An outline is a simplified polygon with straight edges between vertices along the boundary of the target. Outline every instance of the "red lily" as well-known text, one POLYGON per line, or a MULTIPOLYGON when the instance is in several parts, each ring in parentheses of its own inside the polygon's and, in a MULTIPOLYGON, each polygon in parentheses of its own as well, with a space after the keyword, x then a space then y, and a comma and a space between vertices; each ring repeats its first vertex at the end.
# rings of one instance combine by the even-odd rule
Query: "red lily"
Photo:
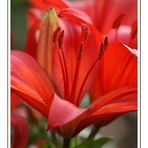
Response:
POLYGON ((29 10, 29 22, 33 22, 37 19, 40 20, 41 13, 53 6, 53 7, 57 9, 57 10, 66 9, 70 6, 81 10, 87 14, 89 16, 93 23, 97 28, 104 36, 108 36, 111 41, 121 41, 125 44, 133 48, 137 49, 137 24, 136 22, 134 26, 133 23, 137 18, 137 0, 117 0, 119 1, 113 0, 94 0, 85 2, 87 0, 79 1, 66 2, 62 0, 52 1, 54 0, 42 0, 38 1, 30 0, 30 2, 34 7, 29 10))
POLYGON ((37 60, 37 62, 29 55, 25 53, 17 51, 11 51, 11 86, 12 92, 23 99, 27 103, 47 117, 48 117, 48 129, 54 129, 60 133, 63 137, 72 137, 89 125, 97 122, 101 127, 115 118, 124 113, 137 110, 137 102, 136 98, 137 94, 137 88, 136 83, 137 79, 136 75, 137 63, 137 58, 135 54, 133 54, 133 50, 126 47, 121 43, 114 43, 108 45, 107 38, 101 44, 101 37, 97 31, 91 23, 87 22, 85 16, 79 15, 79 11, 68 9, 65 11, 61 11, 58 19, 53 9, 50 13, 46 13, 41 25, 37 49, 34 55, 37 60), (104 65, 99 71, 97 78, 105 82, 103 86, 104 92, 101 96, 97 95, 97 100, 84 109, 80 108, 79 106, 86 92, 91 89, 94 90, 92 86, 100 64, 104 61, 104 65), (100 49, 98 52, 98 45, 100 49), (119 77, 121 81, 119 84, 119 77))

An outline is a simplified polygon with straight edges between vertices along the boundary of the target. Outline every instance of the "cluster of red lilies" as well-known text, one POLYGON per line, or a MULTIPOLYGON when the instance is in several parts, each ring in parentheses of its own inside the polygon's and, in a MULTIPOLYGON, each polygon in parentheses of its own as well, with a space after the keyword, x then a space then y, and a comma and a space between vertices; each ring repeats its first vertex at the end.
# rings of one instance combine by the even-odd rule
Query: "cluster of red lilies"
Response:
POLYGON ((72 1, 52 0, 29 0, 31 6, 28 10, 28 30, 26 38, 26 45, 24 51, 12 50, 11 55, 11 124, 14 130, 14 136, 12 144, 12 148, 23 148, 27 145, 29 138, 28 124, 24 118, 14 111, 23 101, 31 107, 39 112, 48 119, 47 129, 60 134, 65 139, 69 139, 90 125, 94 124, 100 127, 104 126, 119 116, 125 113, 137 110, 137 0, 84 0, 80 1, 76 0, 72 1), (89 94, 90 104, 86 107, 81 109, 80 105, 83 99, 86 94, 89 94))

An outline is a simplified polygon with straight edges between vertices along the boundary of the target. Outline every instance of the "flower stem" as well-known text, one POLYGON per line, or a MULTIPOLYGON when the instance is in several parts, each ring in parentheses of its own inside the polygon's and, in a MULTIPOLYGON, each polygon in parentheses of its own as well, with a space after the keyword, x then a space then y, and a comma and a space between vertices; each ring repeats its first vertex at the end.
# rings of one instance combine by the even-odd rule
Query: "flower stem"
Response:
POLYGON ((63 148, 69 148, 70 144, 70 139, 66 138, 63 138, 63 148))
POLYGON ((56 136, 54 132, 52 130, 51 132, 51 136, 53 144, 54 142, 55 148, 58 148, 58 145, 56 136))
POLYGON ((90 133, 90 134, 87 139, 93 139, 95 137, 98 132, 100 128, 101 127, 97 124, 95 124, 92 129, 90 133))

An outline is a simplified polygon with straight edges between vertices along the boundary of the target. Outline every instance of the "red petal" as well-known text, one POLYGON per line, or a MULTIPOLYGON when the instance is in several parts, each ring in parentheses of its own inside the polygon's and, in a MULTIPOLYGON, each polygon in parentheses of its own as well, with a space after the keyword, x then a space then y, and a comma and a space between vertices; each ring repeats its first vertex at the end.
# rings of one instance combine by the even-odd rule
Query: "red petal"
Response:
POLYGON ((14 137, 11 138, 13 138, 12 143, 12 148, 26 148, 29 141, 29 126, 26 120, 23 118, 19 116, 12 115, 11 118, 11 127, 13 128, 14 132, 14 137))
POLYGON ((31 26, 31 29, 30 27, 27 34, 26 41, 25 52, 26 52, 32 56, 32 57, 36 58, 37 43, 36 34, 37 30, 39 26, 39 22, 35 23, 35 24, 31 26))
POLYGON ((51 5, 58 8, 59 9, 65 8, 68 7, 66 3, 61 0, 55 0, 57 1, 53 0, 29 0, 30 3, 34 6, 41 9, 48 9, 49 7, 49 5, 51 5))
POLYGON ((17 95, 22 97, 22 99, 28 103, 33 107, 38 110, 42 113, 47 115, 49 105, 51 104, 52 100, 53 90, 50 82, 46 74, 47 73, 44 73, 42 69, 35 61, 35 60, 28 55, 22 52, 16 51, 12 51, 11 56, 11 87, 13 92, 17 95))
POLYGON ((135 52, 131 49, 130 50, 120 43, 112 43, 114 44, 110 44, 106 50, 106 51, 100 62, 99 68, 98 71, 98 75, 95 81, 94 82, 93 86, 91 89, 91 99, 94 100, 96 99, 103 94, 118 88, 122 88, 124 86, 128 86, 133 84, 137 84, 137 58, 131 51, 135 52))
POLYGON ((49 112, 48 119, 48 129, 54 128, 55 127, 60 126, 72 120, 81 114, 86 110, 84 109, 80 109, 78 108, 74 105, 69 102, 64 100, 60 98, 56 95, 55 95, 49 112))
POLYGON ((99 126, 103 126, 110 122, 114 119, 123 114, 127 112, 134 111, 138 110, 137 109, 137 98, 136 100, 137 94, 137 88, 134 86, 130 87, 127 87, 115 90, 97 99, 96 102, 95 102, 89 106, 87 110, 86 110, 81 114, 74 119, 69 122, 65 124, 60 126, 58 129, 59 133, 65 137, 69 137, 73 136, 77 134, 82 130, 88 126, 92 124, 97 123, 101 125, 99 126))

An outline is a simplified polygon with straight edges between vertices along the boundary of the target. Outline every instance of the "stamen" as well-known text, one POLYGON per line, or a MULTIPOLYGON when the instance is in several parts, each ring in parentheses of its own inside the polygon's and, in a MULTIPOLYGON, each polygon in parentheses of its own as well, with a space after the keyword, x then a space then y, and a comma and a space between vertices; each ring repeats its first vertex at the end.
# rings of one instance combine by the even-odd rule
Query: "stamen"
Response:
POLYGON ((88 26, 85 24, 81 26, 82 32, 82 38, 81 40, 82 42, 86 41, 88 34, 88 26))
POLYGON ((63 30, 60 35, 58 39, 58 43, 60 50, 62 47, 63 40, 64 34, 64 30, 63 30))
POLYGON ((112 28, 117 29, 118 29, 121 24, 121 22, 124 16, 124 14, 122 14, 118 16, 117 17, 114 21, 112 27, 112 28))
POLYGON ((101 43, 99 53, 98 59, 99 61, 104 54, 108 45, 108 38, 106 36, 103 43, 101 43))
POLYGON ((134 38, 137 34, 137 21, 133 21, 135 22, 132 24, 131 37, 134 38))
POLYGON ((76 104, 78 106, 80 103, 81 99, 81 95, 86 82, 89 77, 91 73, 95 67, 98 61, 97 59, 92 65, 86 74, 86 76, 85 76, 82 84, 79 91, 78 95, 75 100, 74 104, 76 104))
POLYGON ((79 51, 78 60, 80 60, 82 56, 82 52, 84 47, 84 45, 85 44, 81 43, 79 51))
POLYGON ((53 34, 53 42, 56 42, 57 36, 61 28, 59 27, 58 27, 53 34))
POLYGON ((108 37, 105 37, 104 42, 104 48, 106 52, 106 49, 109 43, 108 42, 108 37))
POLYGON ((100 48, 98 59, 99 60, 100 60, 104 53, 104 45, 105 44, 101 43, 100 48))
POLYGON ((64 35, 64 31, 63 29, 59 36, 58 41, 58 45, 60 50, 58 52, 60 51, 59 55, 61 52, 61 65, 63 73, 63 79, 65 79, 64 90, 64 99, 67 99, 65 100, 69 99, 69 85, 68 72, 67 67, 66 60, 63 49, 62 48, 63 41, 64 35))
POLYGON ((81 62, 82 53, 84 48, 84 42, 86 41, 88 34, 88 26, 85 24, 81 26, 82 34, 80 48, 79 47, 78 61, 77 61, 75 70, 73 82, 72 86, 71 95, 71 101, 73 101, 73 103, 76 101, 74 100, 75 98, 76 87, 78 79, 80 66, 81 62))

